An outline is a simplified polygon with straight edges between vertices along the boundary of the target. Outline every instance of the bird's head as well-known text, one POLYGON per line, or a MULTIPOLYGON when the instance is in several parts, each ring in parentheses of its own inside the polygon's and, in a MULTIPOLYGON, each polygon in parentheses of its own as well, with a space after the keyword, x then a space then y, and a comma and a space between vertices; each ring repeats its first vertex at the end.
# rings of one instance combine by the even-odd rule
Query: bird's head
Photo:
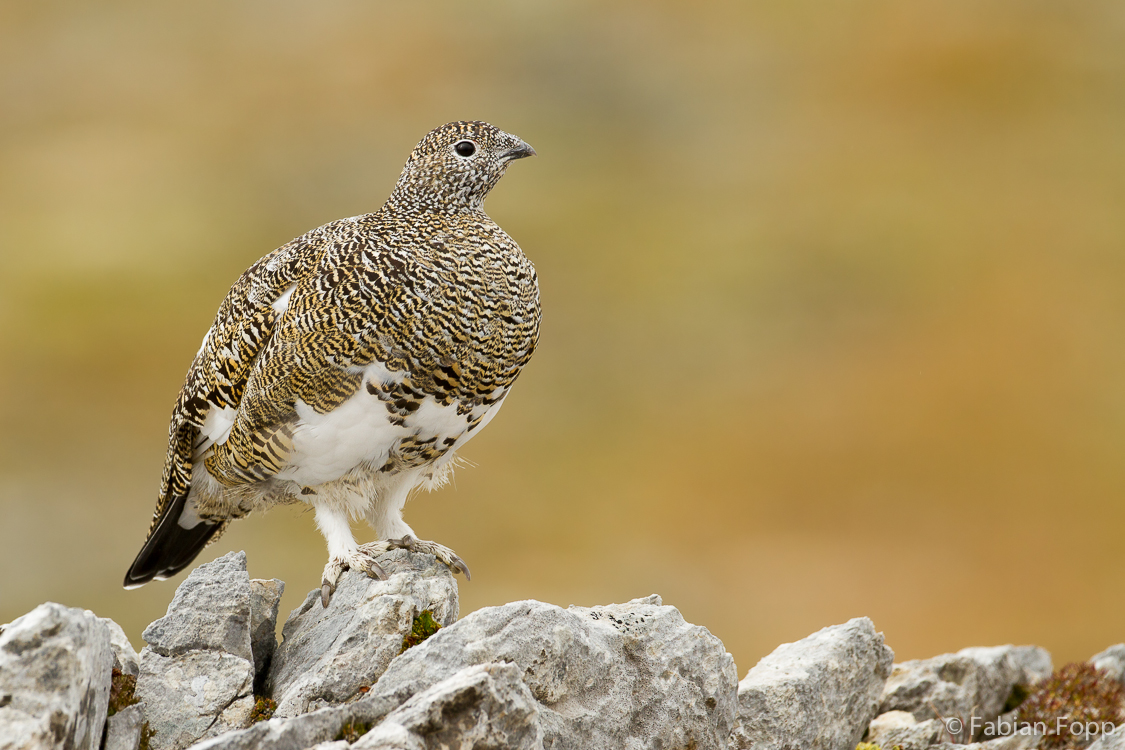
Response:
POLYGON ((405 208, 448 214, 480 209, 487 195, 503 175, 508 165, 514 160, 535 155, 534 149, 524 141, 485 122, 477 121, 458 121, 438 127, 425 136, 412 151, 392 195, 390 203, 405 208))

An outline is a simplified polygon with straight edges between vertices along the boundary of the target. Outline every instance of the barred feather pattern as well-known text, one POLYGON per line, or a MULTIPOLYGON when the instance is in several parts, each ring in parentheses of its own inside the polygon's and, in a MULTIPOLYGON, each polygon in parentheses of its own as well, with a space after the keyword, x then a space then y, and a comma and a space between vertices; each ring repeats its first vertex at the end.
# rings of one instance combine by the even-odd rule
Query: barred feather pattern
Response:
MULTIPOLYGON (((326 415, 362 390, 382 402, 391 423, 404 426, 426 398, 456 409, 470 434, 493 405, 501 402, 537 347, 541 311, 535 268, 512 239, 483 212, 483 200, 513 159, 534 152, 518 139, 483 122, 457 122, 433 130, 412 153, 391 197, 378 212, 327 223, 271 252, 249 268, 232 287, 189 370, 169 425, 169 447, 150 536, 175 499, 192 493, 193 472, 206 471, 223 490, 196 499, 199 517, 218 524, 260 507, 299 500, 308 490, 278 479, 289 467, 302 407, 326 415), (227 435, 205 435, 205 428, 217 412, 234 415, 227 435), (478 147, 475 161, 460 157, 450 146, 468 138, 478 147), (377 363, 393 376, 379 382, 365 381, 364 372, 377 363)), ((457 440, 457 436, 405 435, 387 452, 385 462, 369 471, 393 473, 437 462, 457 440)))

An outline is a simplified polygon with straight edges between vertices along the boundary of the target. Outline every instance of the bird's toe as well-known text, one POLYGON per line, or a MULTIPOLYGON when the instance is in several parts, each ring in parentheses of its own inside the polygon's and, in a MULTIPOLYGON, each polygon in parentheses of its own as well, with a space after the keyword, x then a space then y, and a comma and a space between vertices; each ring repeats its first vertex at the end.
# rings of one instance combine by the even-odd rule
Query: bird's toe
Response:
POLYGON ((471 580, 471 573, 466 563, 462 559, 455 555, 454 554, 452 563, 450 565, 454 570, 456 572, 460 572, 465 576, 466 580, 471 580))
POLYGON ((390 548, 395 548, 404 549, 413 552, 418 551, 418 541, 412 536, 408 534, 400 538, 396 539, 389 539, 385 541, 390 548))

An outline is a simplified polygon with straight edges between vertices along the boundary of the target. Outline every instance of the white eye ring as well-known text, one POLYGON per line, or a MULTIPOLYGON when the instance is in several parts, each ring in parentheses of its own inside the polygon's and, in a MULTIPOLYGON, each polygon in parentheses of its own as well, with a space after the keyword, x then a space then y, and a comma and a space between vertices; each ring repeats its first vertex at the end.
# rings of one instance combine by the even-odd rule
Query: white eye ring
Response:
POLYGON ((453 148, 455 153, 460 157, 465 158, 469 158, 476 154, 477 150, 477 146, 472 140, 464 139, 454 144, 453 148))

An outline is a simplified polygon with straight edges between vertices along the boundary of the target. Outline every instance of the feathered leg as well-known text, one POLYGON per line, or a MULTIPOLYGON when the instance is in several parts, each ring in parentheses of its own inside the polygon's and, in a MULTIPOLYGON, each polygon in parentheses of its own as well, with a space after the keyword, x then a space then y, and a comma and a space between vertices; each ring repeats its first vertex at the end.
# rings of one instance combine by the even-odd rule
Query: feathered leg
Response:
POLYGON ((401 474, 393 484, 389 484, 377 500, 368 508, 367 519, 380 540, 360 546, 359 549, 374 554, 398 548, 416 552, 431 554, 454 571, 463 573, 471 581, 470 569, 453 550, 435 542, 420 540, 402 518, 402 511, 410 492, 420 483, 422 472, 418 470, 401 474))
POLYGON ((317 525, 326 539, 329 555, 329 560, 323 571, 321 591, 322 606, 327 607, 334 592, 340 576, 344 570, 351 569, 361 571, 374 578, 382 580, 387 578, 386 573, 375 559, 375 555, 385 552, 391 547, 384 545, 382 549, 377 549, 370 545, 357 545, 352 534, 347 511, 324 504, 316 505, 315 517, 317 525))

